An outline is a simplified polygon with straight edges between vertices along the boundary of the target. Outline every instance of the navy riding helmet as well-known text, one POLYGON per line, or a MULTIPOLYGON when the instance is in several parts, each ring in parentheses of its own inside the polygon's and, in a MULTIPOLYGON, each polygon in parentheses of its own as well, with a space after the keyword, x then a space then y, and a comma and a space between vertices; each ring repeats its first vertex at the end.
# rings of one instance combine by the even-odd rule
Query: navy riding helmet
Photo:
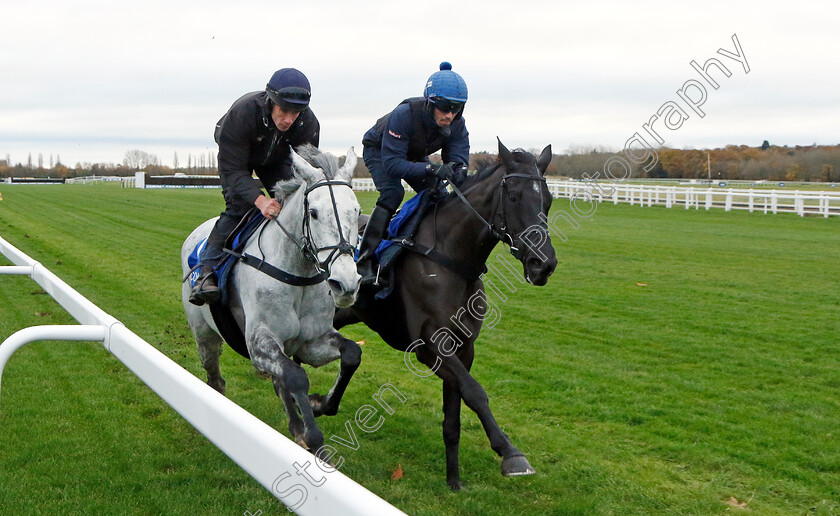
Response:
POLYGON ((433 105, 437 108, 443 111, 459 112, 462 109, 468 98, 468 93, 467 86, 463 78, 457 73, 452 70, 452 65, 448 62, 443 61, 440 65, 440 71, 436 72, 430 76, 425 86, 423 96, 433 105))
POLYGON ((266 91, 272 102, 279 106, 285 111, 301 112, 305 110, 309 105, 311 94, 311 89, 309 81, 303 73, 294 68, 283 68, 274 73, 266 86, 266 91))

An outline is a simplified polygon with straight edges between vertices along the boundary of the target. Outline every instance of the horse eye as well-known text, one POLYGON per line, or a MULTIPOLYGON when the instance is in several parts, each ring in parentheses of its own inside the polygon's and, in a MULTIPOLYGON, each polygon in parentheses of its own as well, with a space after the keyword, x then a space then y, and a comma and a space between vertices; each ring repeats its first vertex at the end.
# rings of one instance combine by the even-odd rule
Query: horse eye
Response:
POLYGON ((312 219, 318 220, 318 213, 316 209, 310 209, 309 213, 312 219))
POLYGON ((513 202, 518 202, 519 198, 519 195, 517 194, 509 194, 509 200, 513 202))

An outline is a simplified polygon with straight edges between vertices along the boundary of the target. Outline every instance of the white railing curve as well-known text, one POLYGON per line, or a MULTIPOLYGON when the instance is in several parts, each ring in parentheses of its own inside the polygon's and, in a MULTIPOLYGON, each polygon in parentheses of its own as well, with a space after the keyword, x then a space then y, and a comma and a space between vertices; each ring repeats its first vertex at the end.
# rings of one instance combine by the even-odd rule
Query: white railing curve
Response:
POLYGON ((39 263, 33 260, 0 237, 0 250, 14 265, 0 267, 0 274, 26 275, 35 281, 81 324, 26 327, 8 337, 0 346, 0 376, 10 356, 23 345, 40 340, 67 340, 99 342, 194 427, 277 498, 302 515, 340 514, 353 515, 403 515, 399 510, 340 472, 316 461, 314 456, 210 387, 125 327, 121 322, 104 312, 39 263), (309 466, 308 473, 321 474, 316 483, 293 484, 299 488, 280 490, 278 480, 309 466))

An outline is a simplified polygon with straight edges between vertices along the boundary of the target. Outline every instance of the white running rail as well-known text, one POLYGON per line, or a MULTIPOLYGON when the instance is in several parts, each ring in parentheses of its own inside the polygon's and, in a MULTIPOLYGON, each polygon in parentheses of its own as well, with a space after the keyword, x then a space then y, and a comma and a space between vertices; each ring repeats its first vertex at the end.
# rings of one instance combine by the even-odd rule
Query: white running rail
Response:
MULTIPOLYGON (((649 206, 681 207, 700 209, 722 208, 727 211, 736 210, 747 210, 751 212, 775 213, 795 213, 801 216, 812 215, 827 217, 831 215, 840 215, 840 192, 785 190, 704 188, 684 186, 668 186, 620 183, 606 183, 571 181, 548 179, 547 184, 553 197, 557 198, 577 196, 588 201, 590 195, 598 202, 628 203, 632 205, 649 206)), ((373 179, 357 178, 352 181, 354 191, 375 191, 373 179)), ((411 191, 407 184, 402 183, 406 190, 411 191)))
POLYGON ((0 267, 0 274, 27 275, 36 282, 78 321, 80 325, 35 326, 18 331, 0 344, 0 379, 4 367, 13 352, 27 343, 40 340, 98 341, 201 433, 276 497, 301 515, 341 514, 346 515, 403 515, 403 513, 345 475, 316 461, 314 456, 210 387, 125 327, 122 323, 100 309, 39 263, 33 260, 0 237, 0 250, 14 265, 0 267), (302 468, 310 476, 305 483, 301 477, 302 468))
POLYGON ((840 192, 816 191, 715 188, 703 188, 684 186, 666 186, 620 183, 607 183, 548 180, 548 187, 554 198, 576 196, 587 200, 590 196, 599 202, 628 203, 632 205, 678 207, 701 209, 722 208, 726 211, 737 210, 747 210, 751 212, 776 213, 795 213, 801 216, 812 215, 827 217, 831 215, 840 215, 840 192))

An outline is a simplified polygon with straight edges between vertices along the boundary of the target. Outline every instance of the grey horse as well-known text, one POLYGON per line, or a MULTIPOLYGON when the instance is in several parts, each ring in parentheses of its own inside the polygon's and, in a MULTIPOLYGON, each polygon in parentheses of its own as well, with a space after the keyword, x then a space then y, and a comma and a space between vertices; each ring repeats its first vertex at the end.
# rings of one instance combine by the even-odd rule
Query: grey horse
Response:
MULTIPOLYGON (((242 254, 251 256, 291 277, 325 279, 314 284, 301 286, 284 282, 240 261, 233 266, 229 280, 229 306, 236 322, 244 334, 247 350, 254 368, 272 378, 276 395, 282 399, 289 421, 289 431, 299 445, 317 452, 323 444, 324 438, 313 418, 321 414, 334 415, 349 381, 361 361, 361 350, 355 342, 341 336, 332 325, 335 308, 351 306, 355 302, 360 280, 352 254, 357 241, 357 224, 360 208, 350 183, 357 158, 352 148, 348 151, 344 165, 340 167, 338 159, 311 146, 303 146, 293 153, 293 179, 278 182, 274 190, 277 199, 284 206, 275 221, 266 221, 246 244, 242 254), (309 394, 309 380, 300 363, 318 367, 340 358, 341 368, 335 383, 327 395, 309 394)), ((207 305, 199 307, 189 303, 190 282, 185 282, 182 291, 183 304, 189 324, 196 339, 200 360, 207 373, 207 383, 221 393, 225 394, 225 382, 218 367, 223 340, 207 305)), ((180 253, 184 274, 189 274, 188 255, 208 235, 216 219, 211 219, 198 226, 184 242, 180 253)))

